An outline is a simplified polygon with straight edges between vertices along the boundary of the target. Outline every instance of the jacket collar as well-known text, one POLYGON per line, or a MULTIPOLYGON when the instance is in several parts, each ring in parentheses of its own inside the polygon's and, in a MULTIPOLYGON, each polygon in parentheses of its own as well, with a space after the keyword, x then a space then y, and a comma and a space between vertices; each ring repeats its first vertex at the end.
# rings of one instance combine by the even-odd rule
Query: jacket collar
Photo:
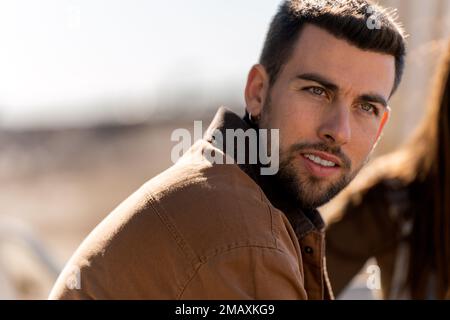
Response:
MULTIPOLYGON (((318 231, 323 232, 325 225, 317 209, 309 210, 301 209, 300 205, 285 197, 278 192, 279 188, 276 188, 270 180, 260 175, 260 164, 251 164, 247 161, 243 164, 238 164, 241 169, 261 187, 267 197, 273 205, 284 213, 290 222, 298 238, 302 238, 311 231, 318 231)), ((215 130, 221 131, 223 138, 223 152, 226 153, 226 129, 241 129, 245 131, 251 129, 258 129, 249 122, 247 118, 241 119, 238 115, 224 107, 220 107, 203 138, 212 144, 214 139, 213 134, 215 130)), ((249 148, 247 138, 245 148, 247 157, 249 148)), ((234 154, 228 156, 232 157, 236 156, 236 144, 234 154)))

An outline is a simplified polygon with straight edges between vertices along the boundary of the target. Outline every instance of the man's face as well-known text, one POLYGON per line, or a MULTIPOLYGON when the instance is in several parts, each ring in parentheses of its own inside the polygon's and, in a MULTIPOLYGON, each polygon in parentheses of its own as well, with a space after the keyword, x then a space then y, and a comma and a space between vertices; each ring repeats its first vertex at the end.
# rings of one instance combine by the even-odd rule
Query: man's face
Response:
POLYGON ((378 138, 388 114, 387 102, 393 87, 395 75, 395 61, 393 56, 362 50, 313 25, 306 25, 300 34, 291 56, 280 72, 273 86, 267 89, 263 97, 259 114, 253 106, 252 115, 260 115, 260 128, 273 129, 280 129, 280 167, 277 177, 305 207, 317 207, 328 201, 350 182, 366 162, 378 138))

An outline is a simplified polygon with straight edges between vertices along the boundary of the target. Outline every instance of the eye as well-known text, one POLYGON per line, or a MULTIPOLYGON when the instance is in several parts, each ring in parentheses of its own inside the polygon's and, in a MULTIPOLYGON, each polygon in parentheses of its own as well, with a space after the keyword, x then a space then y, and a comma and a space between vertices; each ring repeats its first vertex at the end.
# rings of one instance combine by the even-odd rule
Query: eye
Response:
POLYGON ((306 90, 312 94, 318 96, 326 96, 326 90, 320 87, 308 87, 304 89, 306 90))
POLYGON ((367 113, 376 115, 376 117, 379 113, 379 111, 378 109, 375 105, 368 103, 361 103, 360 106, 361 110, 367 113))

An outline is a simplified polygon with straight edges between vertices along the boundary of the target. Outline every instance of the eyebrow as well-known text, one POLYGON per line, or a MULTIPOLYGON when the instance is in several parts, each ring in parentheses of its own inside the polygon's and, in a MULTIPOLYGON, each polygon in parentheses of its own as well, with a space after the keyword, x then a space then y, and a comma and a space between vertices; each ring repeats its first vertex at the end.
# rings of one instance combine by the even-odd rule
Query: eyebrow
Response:
POLYGON ((365 94, 360 96, 358 100, 366 102, 371 102, 380 104, 385 108, 389 107, 388 106, 388 104, 385 98, 382 96, 378 94, 374 93, 368 93, 370 94, 365 94))
POLYGON ((298 75, 296 78, 298 79, 316 82, 320 84, 326 88, 332 91, 338 91, 339 87, 335 84, 328 80, 324 77, 320 75, 312 73, 306 73, 304 74, 298 75))
MULTIPOLYGON (((318 83, 329 90, 335 92, 339 91, 339 86, 327 79, 325 77, 315 73, 307 73, 296 76, 296 78, 301 80, 312 81, 318 83)), ((385 108, 387 108, 388 104, 386 99, 381 95, 376 93, 367 93, 359 96, 357 100, 367 102, 371 102, 381 104, 385 108)))

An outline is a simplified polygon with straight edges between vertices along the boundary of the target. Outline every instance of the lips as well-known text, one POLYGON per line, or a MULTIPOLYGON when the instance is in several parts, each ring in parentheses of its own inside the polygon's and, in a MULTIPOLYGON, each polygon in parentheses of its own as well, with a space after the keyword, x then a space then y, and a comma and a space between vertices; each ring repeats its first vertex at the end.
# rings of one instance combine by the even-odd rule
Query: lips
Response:
POLYGON ((318 178, 329 178, 337 173, 342 170, 341 165, 342 161, 338 158, 329 154, 322 152, 313 151, 309 152, 302 152, 299 158, 301 159, 304 166, 308 171, 312 175, 318 178), (310 159, 312 155, 314 160, 310 159))
POLYGON ((337 157, 328 153, 319 151, 305 151, 301 153, 304 158, 307 155, 311 155, 327 162, 331 162, 335 164, 336 167, 342 167, 342 161, 337 157))

